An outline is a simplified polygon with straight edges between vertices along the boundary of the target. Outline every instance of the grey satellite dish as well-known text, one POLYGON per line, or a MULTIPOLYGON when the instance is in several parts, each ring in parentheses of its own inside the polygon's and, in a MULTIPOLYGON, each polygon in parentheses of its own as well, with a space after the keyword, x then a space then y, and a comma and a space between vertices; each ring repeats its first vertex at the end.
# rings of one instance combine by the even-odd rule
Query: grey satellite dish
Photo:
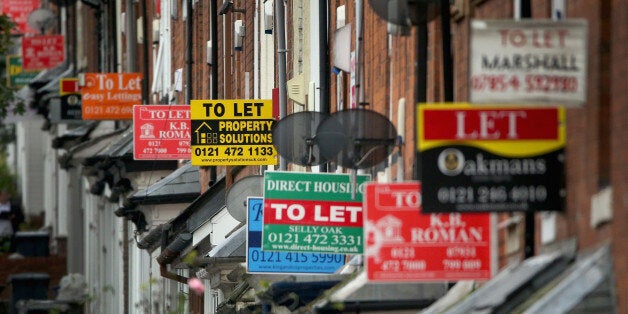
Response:
POLYGON ((55 26, 57 19, 55 15, 52 11, 48 9, 41 8, 32 11, 29 15, 27 19, 27 23, 30 27, 34 29, 39 30, 43 33, 46 30, 55 26))
POLYGON ((426 10, 429 3, 437 1, 435 0, 368 0, 370 6, 379 17, 393 24, 404 26, 418 25, 420 21, 417 11, 417 6, 422 5, 426 10))
POLYGON ((363 109, 353 109, 335 112, 320 124, 317 131, 317 138, 320 144, 321 155, 325 158, 334 160, 341 166, 353 169, 362 169, 374 166, 386 159, 393 151, 396 143, 397 132, 393 124, 384 116, 374 111, 363 109))
POLYGON ((329 116, 320 112, 310 111, 304 111, 291 114, 281 119, 273 128, 272 132, 274 145, 280 155, 293 163, 304 166, 313 166, 325 163, 329 161, 321 155, 320 150, 321 142, 320 144, 315 134, 320 123, 329 116))
POLYGON ((226 194, 226 204, 227 210, 233 218, 240 222, 244 222, 246 220, 247 210, 247 197, 261 197, 263 194, 263 176, 259 175, 253 175, 241 179, 233 184, 228 190, 226 194))

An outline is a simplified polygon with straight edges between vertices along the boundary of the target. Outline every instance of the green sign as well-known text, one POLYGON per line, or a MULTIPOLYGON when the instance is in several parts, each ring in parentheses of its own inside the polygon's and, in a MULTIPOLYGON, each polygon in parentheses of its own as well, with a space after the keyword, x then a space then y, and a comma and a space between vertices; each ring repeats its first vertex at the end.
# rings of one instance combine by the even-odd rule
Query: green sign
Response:
POLYGON ((40 71, 24 71, 22 65, 22 57, 18 55, 10 55, 6 57, 7 71, 7 83, 9 87, 21 87, 28 84, 40 71))
POLYGON ((363 212, 362 199, 366 183, 370 181, 370 175, 356 175, 354 182, 349 174, 309 173, 289 172, 269 172, 265 172, 264 189, 264 203, 262 249, 269 251, 290 251, 320 253, 332 253, 359 254, 363 252, 363 212))

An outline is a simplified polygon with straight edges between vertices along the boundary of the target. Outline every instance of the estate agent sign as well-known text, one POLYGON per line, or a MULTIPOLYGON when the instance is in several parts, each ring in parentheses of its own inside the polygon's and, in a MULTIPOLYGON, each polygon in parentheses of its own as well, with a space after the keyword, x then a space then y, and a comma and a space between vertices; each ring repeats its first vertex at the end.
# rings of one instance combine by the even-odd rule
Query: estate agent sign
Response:
POLYGON ((563 210, 565 205, 565 173, 564 169, 565 127, 565 112, 563 107, 500 107, 470 106, 466 104, 442 104, 438 105, 419 105, 417 111, 419 115, 417 124, 418 144, 422 166, 422 203, 424 212, 526 211, 545 210, 563 210))
POLYGON ((263 198, 255 197, 248 197, 247 202, 248 213, 247 222, 248 229, 247 236, 247 272, 252 273, 334 273, 344 265, 345 258, 343 254, 315 253, 265 251, 261 249, 263 218, 263 198))
POLYGON ((134 145, 134 159, 139 160, 177 160, 179 159, 190 160, 190 141, 191 137, 190 116, 190 107, 186 105, 136 105, 133 107, 134 145))
POLYGON ((83 77, 84 82, 81 87, 82 103, 82 117, 86 120, 133 120, 133 106, 138 105, 142 103, 142 96, 141 85, 142 77, 141 73, 85 73, 83 77))
POLYGON ((24 70, 36 70, 52 68, 58 65, 64 61, 64 35, 37 35, 35 36, 27 36, 22 38, 22 65, 24 70))
POLYGON ((587 24, 585 20, 572 19, 557 21, 534 19, 536 20, 475 20, 471 22, 470 66, 470 102, 475 103, 519 103, 581 106, 586 100, 587 60, 587 24))
POLYGON ((491 277, 491 245, 490 216, 486 213, 469 213, 425 214, 421 213, 421 188, 419 182, 403 182, 386 184, 372 183, 367 184, 365 194, 365 210, 366 270, 368 280, 377 282, 485 280, 491 277))
POLYGON ((192 129, 191 150, 191 160, 193 165, 203 166, 222 165, 273 165, 277 163, 277 153, 272 142, 273 110, 272 100, 264 100, 256 99, 250 100, 237 99, 233 100, 192 100, 190 104, 191 108, 191 125, 192 129))
POLYGON ((262 249, 269 251, 285 251, 331 253, 360 254, 363 250, 363 226, 362 197, 366 183, 371 178, 366 175, 357 175, 354 184, 349 174, 282 172, 266 171, 264 181, 264 204, 262 249))

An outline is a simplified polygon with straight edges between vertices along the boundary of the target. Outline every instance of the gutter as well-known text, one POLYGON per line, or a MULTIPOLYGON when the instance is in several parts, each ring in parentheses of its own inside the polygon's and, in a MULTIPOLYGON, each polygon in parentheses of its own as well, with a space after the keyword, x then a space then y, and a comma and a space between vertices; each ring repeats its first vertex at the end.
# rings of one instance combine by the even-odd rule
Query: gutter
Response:
MULTIPOLYGON (((189 278, 182 276, 168 270, 167 266, 178 257, 183 250, 192 242, 192 233, 183 233, 178 235, 172 243, 166 247, 156 259, 160 266, 160 275, 165 278, 171 279, 184 284, 187 284, 189 278)), ((165 229, 164 232, 168 232, 165 229)))

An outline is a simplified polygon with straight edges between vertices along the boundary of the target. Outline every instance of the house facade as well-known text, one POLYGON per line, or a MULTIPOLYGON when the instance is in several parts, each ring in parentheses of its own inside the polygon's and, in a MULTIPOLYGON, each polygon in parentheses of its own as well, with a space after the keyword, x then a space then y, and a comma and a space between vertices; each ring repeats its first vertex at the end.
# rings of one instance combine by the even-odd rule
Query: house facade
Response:
MULTIPOLYGON (((627 22, 626 1, 519 0, 411 1, 385 1, 390 7, 371 1, 256 0, 252 1, 185 0, 117 1, 82 0, 45 3, 63 19, 47 32, 66 36, 66 64, 29 85, 34 91, 29 106, 39 111, 33 120, 16 122, 15 162, 26 212, 50 231, 52 251, 67 256, 67 272, 85 275, 89 298, 84 310, 93 313, 153 313, 176 311, 195 313, 298 312, 330 312, 341 302, 347 311, 465 312, 488 305, 490 291, 503 290, 504 298, 490 299, 492 309, 545 310, 550 294, 536 296, 536 302, 509 303, 513 295, 537 279, 556 288, 550 295, 563 300, 561 310, 583 309, 590 294, 604 290, 604 308, 617 313, 628 312, 627 257, 625 250, 628 171, 625 167, 628 109, 625 103, 627 22), (420 180, 423 173, 417 152, 418 104, 464 103, 470 101, 471 23, 478 20, 524 20, 548 21, 575 18, 586 22, 586 57, 585 101, 577 106, 565 106, 565 208, 540 212, 492 212, 492 228, 497 239, 494 248, 495 277, 487 282, 445 282, 390 286, 387 291, 407 291, 407 299, 398 302, 366 281, 360 256, 348 256, 343 272, 322 276, 259 275, 246 273, 246 238, 242 236, 247 223, 233 216, 224 199, 230 188, 242 179, 275 170, 367 174, 378 183, 420 180), (279 119, 304 110, 328 114, 353 108, 374 111, 392 123, 397 135, 392 153, 382 162, 355 171, 336 161, 306 167, 278 155, 276 165, 253 166, 231 165, 194 166, 184 160, 133 160, 132 119, 52 123, 48 117, 49 99, 60 92, 41 88, 62 77, 80 77, 86 73, 141 73, 142 105, 157 104, 185 105, 194 100, 246 99, 272 99, 279 119), (585 285, 577 281, 597 260, 605 265, 593 286, 577 294, 568 288, 585 285), (197 295, 187 284, 192 277, 200 279, 206 289, 197 295), (515 274, 524 279, 517 283, 501 279, 515 274), (543 276, 552 272, 563 276, 543 276)), ((391 219, 382 229, 394 236, 398 222, 391 219)))

